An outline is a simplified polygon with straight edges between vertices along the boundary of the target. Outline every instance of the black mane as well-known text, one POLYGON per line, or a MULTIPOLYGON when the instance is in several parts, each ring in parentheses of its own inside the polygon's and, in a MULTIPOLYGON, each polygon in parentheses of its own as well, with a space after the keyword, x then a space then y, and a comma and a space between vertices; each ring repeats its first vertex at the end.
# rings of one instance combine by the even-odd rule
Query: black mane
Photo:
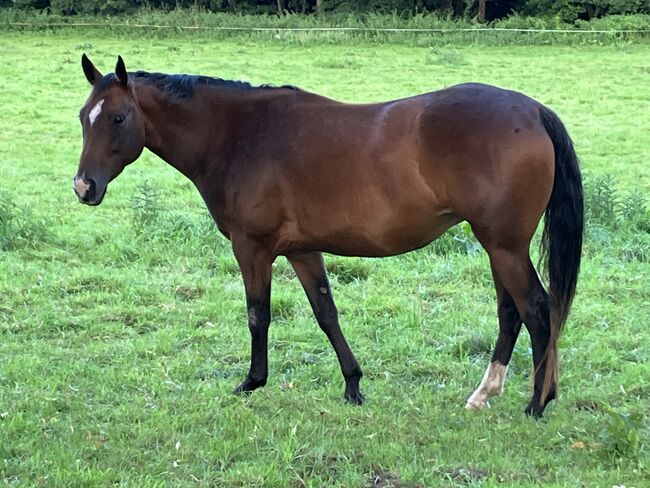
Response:
POLYGON ((287 89, 298 90, 296 87, 288 85, 280 86, 262 85, 258 86, 252 85, 248 82, 240 81, 226 80, 219 78, 200 75, 176 74, 153 73, 142 71, 130 73, 130 77, 138 80, 142 80, 145 84, 152 84, 159 90, 171 98, 180 99, 187 99, 193 96, 197 86, 205 85, 245 91, 264 89, 287 89))

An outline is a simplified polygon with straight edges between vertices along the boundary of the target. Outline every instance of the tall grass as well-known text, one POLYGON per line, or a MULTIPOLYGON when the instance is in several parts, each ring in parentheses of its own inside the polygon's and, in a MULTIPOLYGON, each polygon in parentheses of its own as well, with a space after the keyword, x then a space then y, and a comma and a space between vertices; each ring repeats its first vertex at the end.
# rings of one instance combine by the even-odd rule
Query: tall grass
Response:
POLYGON ((144 37, 166 38, 179 36, 215 39, 238 37, 260 40, 279 38, 300 44, 365 42, 432 43, 455 43, 489 45, 604 44, 617 43, 623 40, 646 42, 650 37, 649 33, 621 32, 627 30, 650 31, 650 15, 616 16, 568 25, 557 18, 534 18, 515 15, 487 24, 480 24, 472 20, 444 17, 433 14, 422 14, 406 17, 395 14, 379 14, 370 12, 362 14, 331 13, 319 16, 313 15, 289 14, 284 16, 231 14, 218 12, 207 12, 196 8, 167 11, 144 8, 132 14, 111 16, 63 16, 49 13, 14 9, 0 9, 0 24, 9 29, 42 31, 63 29, 84 32, 94 29, 102 29, 116 34, 137 32, 144 37), (415 29, 432 29, 438 32, 387 32, 386 29, 404 30, 415 29), (309 31, 286 32, 281 29, 304 29, 309 31), (541 32, 520 32, 516 29, 533 29, 541 32), (610 33, 589 33, 596 30, 606 30, 610 33), (576 32, 551 32, 557 29, 576 32), (332 28, 340 31, 319 30, 332 28), (269 29, 260 32, 254 29, 269 29))
POLYGON ((34 216, 28 207, 20 206, 14 203, 13 199, 8 193, 0 192, 0 251, 6 251, 13 250, 24 247, 33 247, 44 241, 49 237, 45 221, 34 216))
POLYGON ((605 247, 617 249, 620 257, 624 260, 635 260, 646 263, 650 258, 650 214, 648 210, 648 197, 639 188, 623 191, 618 187, 614 176, 610 174, 596 176, 588 175, 585 179, 585 205, 587 252, 594 252, 605 247))

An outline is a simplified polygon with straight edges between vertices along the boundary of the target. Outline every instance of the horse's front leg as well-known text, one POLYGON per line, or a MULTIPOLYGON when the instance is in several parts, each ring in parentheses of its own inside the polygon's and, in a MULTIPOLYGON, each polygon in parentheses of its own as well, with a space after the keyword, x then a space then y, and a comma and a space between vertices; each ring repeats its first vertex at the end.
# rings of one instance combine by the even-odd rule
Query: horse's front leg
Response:
POLYGON ((346 384, 344 397, 346 401, 359 405, 363 403, 364 397, 360 390, 359 383, 362 376, 362 371, 343 334, 339 324, 338 313, 334 302, 321 253, 313 252, 301 254, 294 254, 287 257, 303 286, 319 325, 330 341, 337 355, 346 384))
POLYGON ((234 253, 241 269, 245 287, 249 329, 251 336, 251 363, 247 377, 233 392, 237 394, 251 391, 266 384, 268 373, 268 330, 271 318, 270 308, 271 268, 274 256, 262 245, 250 238, 233 236, 232 241, 234 253))

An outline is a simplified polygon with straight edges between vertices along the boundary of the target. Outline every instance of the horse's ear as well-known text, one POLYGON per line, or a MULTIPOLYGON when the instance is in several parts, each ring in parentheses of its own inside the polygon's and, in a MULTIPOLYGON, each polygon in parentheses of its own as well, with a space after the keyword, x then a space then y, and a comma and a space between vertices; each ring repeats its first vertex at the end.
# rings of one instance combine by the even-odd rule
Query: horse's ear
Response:
POLYGON ((102 75, 97 69, 86 55, 87 54, 83 53, 81 61, 82 67, 85 75, 90 84, 93 85, 102 78, 102 75))
POLYGON ((118 58, 115 69, 115 73, 119 81, 125 86, 128 84, 128 74, 126 70, 125 64, 121 56, 118 55, 118 58))

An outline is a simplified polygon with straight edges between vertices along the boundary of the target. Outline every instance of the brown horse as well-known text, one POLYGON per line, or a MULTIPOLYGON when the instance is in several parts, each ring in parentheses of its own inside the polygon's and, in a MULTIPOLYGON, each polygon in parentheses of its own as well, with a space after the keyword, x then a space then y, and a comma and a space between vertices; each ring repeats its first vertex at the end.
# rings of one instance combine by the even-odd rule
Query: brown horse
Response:
POLYGON ((337 353, 345 381, 345 399, 358 405, 365 400, 359 388, 362 372, 342 333, 321 252, 350 256, 390 256, 421 248, 461 221, 467 221, 489 256, 498 302, 499 333, 491 362, 479 387, 470 397, 466 407, 479 409, 502 390, 507 367, 523 321, 531 336, 535 376, 534 393, 525 413, 541 416, 547 403, 555 397, 557 381, 557 340, 574 296, 580 261, 583 229, 583 203, 581 177, 572 143, 560 119, 550 110, 522 94, 480 84, 465 84, 401 100, 375 104, 345 104, 288 86, 271 87, 207 77, 127 71, 120 56, 114 73, 103 76, 84 54, 81 65, 93 89, 80 114, 83 131, 83 148, 73 188, 82 204, 100 205, 108 184, 147 147, 191 180, 198 189, 221 232, 230 240, 245 283, 252 356, 249 374, 234 392, 247 392, 265 385, 268 376, 267 357, 272 262, 280 255, 287 257, 303 286, 319 324, 337 353), (545 221, 542 245, 549 285, 546 293, 529 256, 530 241, 544 212, 545 221))

